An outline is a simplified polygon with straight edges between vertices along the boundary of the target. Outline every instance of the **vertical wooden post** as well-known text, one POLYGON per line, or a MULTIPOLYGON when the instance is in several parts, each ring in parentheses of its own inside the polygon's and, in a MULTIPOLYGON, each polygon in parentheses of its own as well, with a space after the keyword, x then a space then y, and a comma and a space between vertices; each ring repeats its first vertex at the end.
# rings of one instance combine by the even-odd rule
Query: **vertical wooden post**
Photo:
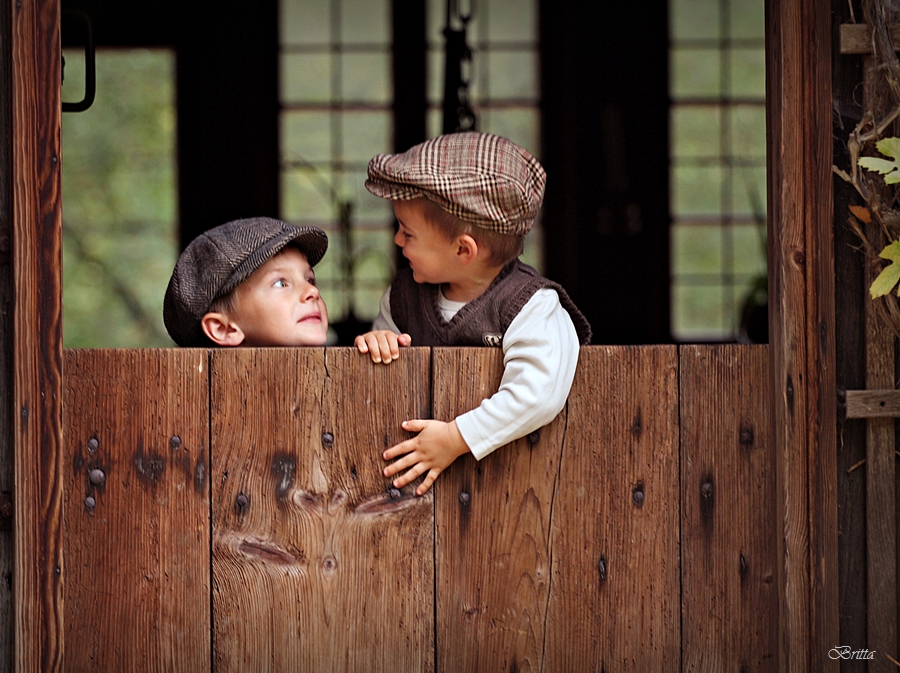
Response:
POLYGON ((814 0, 767 0, 767 69, 770 331, 770 356, 773 391, 776 491, 778 518, 779 664, 776 671, 838 670, 838 662, 828 659, 828 650, 838 645, 838 620, 836 468, 836 414, 834 368, 834 294, 833 279, 831 155, 831 58, 830 5, 814 0))
POLYGON ((15 0, 12 4, 12 76, 11 80, 13 187, 12 241, 14 305, 13 325, 14 379, 13 406, 14 414, 15 642, 16 670, 23 672, 61 670, 63 665, 62 590, 61 382, 61 136, 59 0, 15 0))

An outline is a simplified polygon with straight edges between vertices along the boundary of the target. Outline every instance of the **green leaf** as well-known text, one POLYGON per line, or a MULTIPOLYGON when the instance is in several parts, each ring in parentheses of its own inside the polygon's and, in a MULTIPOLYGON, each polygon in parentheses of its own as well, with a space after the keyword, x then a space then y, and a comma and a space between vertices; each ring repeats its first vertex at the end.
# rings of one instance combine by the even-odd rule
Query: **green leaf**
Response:
POLYGON ((891 243, 884 248, 878 255, 881 258, 890 260, 896 262, 900 261, 900 240, 891 243))
POLYGON ((895 161, 889 161, 884 159, 873 157, 863 157, 858 160, 859 165, 869 170, 877 172, 883 175, 899 169, 900 165, 895 161))
POLYGON ((900 279, 900 263, 893 261, 890 265, 883 269, 879 275, 873 282, 870 287, 870 294, 873 299, 888 294, 900 279))
POLYGON ((876 147, 878 151, 885 155, 896 159, 900 158, 900 138, 894 137, 889 137, 881 140, 876 143, 876 147))

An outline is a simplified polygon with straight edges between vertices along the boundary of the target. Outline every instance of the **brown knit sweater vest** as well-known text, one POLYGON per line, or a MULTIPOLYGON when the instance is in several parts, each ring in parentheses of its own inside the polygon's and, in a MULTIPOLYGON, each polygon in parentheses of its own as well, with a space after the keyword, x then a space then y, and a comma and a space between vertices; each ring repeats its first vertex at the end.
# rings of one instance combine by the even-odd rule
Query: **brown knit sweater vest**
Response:
POLYGON ((560 285, 541 276, 531 267, 515 259, 502 270, 483 294, 464 305, 448 323, 439 312, 439 285, 415 283, 410 268, 399 270, 391 286, 390 301, 391 316, 400 330, 411 335, 413 346, 502 346, 503 336, 512 321, 538 289, 551 288, 557 292, 562 305, 570 314, 582 346, 590 342, 591 330, 587 321, 560 285))

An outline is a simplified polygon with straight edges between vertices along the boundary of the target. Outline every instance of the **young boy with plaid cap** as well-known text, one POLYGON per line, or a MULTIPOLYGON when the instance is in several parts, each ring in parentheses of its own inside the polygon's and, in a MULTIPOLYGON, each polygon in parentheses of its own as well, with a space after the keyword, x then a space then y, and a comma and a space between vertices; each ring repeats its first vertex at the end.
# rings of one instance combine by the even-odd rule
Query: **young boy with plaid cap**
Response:
POLYGON ((298 227, 272 218, 259 217, 233 221, 214 228, 195 238, 180 255, 165 293, 163 313, 165 326, 177 345, 188 347, 223 346, 283 346, 326 345, 328 326, 327 310, 316 286, 312 268, 325 254, 328 242, 325 232, 314 226, 298 227))
POLYGON ((476 459, 549 423, 563 407, 571 387, 581 344, 590 343, 591 329, 563 288, 518 260, 525 238, 541 206, 546 176, 538 161, 522 148, 500 136, 475 132, 439 136, 398 155, 378 155, 369 162, 367 189, 376 196, 391 199, 399 227, 394 239, 410 266, 399 272, 383 296, 373 330, 356 338, 356 347, 377 362, 388 364, 399 357, 399 346, 491 346, 504 348, 504 371, 499 390, 481 405, 449 422, 421 419, 404 421, 403 429, 420 434, 383 452, 384 460, 400 459, 383 470, 386 477, 406 471, 392 482, 397 489, 426 474, 416 493, 425 494, 438 475, 460 455, 470 451, 476 459))

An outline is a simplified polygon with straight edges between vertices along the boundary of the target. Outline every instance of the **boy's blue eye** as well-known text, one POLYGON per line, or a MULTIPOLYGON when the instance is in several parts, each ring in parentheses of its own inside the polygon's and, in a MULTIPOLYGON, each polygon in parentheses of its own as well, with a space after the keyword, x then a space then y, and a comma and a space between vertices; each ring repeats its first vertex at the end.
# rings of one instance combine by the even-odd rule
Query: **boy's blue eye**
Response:
POLYGON ((286 287, 286 283, 283 278, 282 279, 276 280, 273 284, 274 287, 286 287))

